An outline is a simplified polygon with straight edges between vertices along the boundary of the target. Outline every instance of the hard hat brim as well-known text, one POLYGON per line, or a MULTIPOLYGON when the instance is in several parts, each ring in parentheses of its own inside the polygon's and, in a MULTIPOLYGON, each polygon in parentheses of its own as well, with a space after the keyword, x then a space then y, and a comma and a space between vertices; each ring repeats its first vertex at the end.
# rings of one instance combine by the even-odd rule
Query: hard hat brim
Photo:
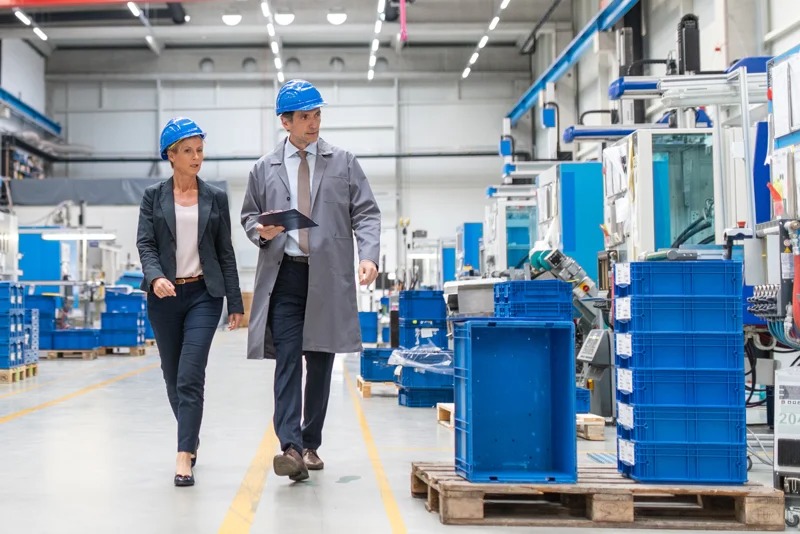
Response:
POLYGON ((300 106, 290 108, 292 109, 287 109, 281 108, 276 110, 276 115, 281 115, 285 113, 293 112, 298 111, 309 111, 329 105, 324 100, 317 102, 310 103, 300 106))
POLYGON ((163 149, 161 153, 161 157, 164 161, 168 160, 168 152, 169 148, 182 141, 189 138, 194 137, 199 137, 204 140, 206 136, 206 132, 203 131, 199 132, 186 133, 185 135, 180 136, 171 142, 168 146, 163 149))

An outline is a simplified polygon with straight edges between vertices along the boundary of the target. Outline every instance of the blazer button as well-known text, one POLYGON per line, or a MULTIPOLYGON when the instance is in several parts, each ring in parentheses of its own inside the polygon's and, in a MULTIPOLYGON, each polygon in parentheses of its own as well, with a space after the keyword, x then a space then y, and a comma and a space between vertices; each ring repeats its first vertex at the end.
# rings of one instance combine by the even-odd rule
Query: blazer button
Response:
POLYGON ((291 197, 287 197, 286 200, 289 201, 291 200, 291 197))

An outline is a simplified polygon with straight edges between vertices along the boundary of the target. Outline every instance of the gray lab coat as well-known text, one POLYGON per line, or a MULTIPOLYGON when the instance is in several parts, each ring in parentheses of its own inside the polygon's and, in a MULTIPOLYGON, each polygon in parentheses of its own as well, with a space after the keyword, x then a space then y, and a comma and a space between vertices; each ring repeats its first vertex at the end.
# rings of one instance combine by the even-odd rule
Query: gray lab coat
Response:
MULTIPOLYGON (((320 138, 312 187, 311 217, 319 226, 309 230, 310 259, 308 292, 303 343, 303 350, 337 353, 357 352, 362 349, 356 298, 356 282, 354 268, 354 232, 358 246, 359 260, 369 260, 379 265, 381 214, 365 175, 353 154, 328 144, 320 138)), ((280 267, 288 237, 285 232, 268 242, 263 241, 256 230, 257 216, 266 211, 291 209, 289 179, 283 162, 285 139, 270 153, 260 159, 251 171, 241 213, 241 222, 249 238, 259 249, 254 292, 248 335, 248 359, 275 358, 275 351, 268 325, 268 314, 270 298, 280 267)))

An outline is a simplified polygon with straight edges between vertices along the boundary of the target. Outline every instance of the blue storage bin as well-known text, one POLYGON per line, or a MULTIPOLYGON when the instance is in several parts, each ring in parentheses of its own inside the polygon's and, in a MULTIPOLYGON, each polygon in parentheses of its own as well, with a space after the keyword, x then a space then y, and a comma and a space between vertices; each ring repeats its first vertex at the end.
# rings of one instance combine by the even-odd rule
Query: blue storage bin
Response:
POLYGON ((454 378, 453 374, 448 374, 438 373, 420 368, 408 366, 402 368, 397 382, 402 388, 411 389, 452 389, 454 386, 454 378))
POLYGON ((391 333, 390 328, 391 327, 387 326, 382 328, 382 342, 385 343, 390 343, 391 337, 391 333))
POLYGON ((106 312, 101 314, 101 324, 103 330, 114 330, 121 331, 125 330, 136 331, 140 329, 144 332, 145 326, 145 317, 144 313, 138 312, 106 312))
POLYGON ((24 364, 24 348, 21 342, 2 342, 0 345, 0 362, 4 362, 5 366, 1 368, 7 369, 24 364))
POLYGON ((144 345, 145 341, 144 327, 138 330, 110 330, 102 329, 100 336, 100 346, 107 347, 139 347, 144 345))
POLYGON ((743 330, 742 316, 743 310, 741 297, 635 297, 616 297, 614 315, 616 332, 624 333, 637 331, 660 332, 681 332, 685 331, 706 332, 729 332, 738 334, 743 330))
POLYGON ((27 295, 25 301, 26 309, 39 309, 41 318, 50 318, 54 319, 63 306, 63 301, 60 296, 52 295, 27 295))
POLYGON ((399 295, 399 318, 436 321, 445 320, 447 313, 445 300, 443 291, 421 290, 416 291, 401 291, 399 295))
POLYGON ((100 329, 95 329, 86 328, 80 329, 58 330, 53 333, 53 350, 92 350, 100 347, 100 329))
POLYGON ((41 331, 39 334, 39 350, 44 351, 53 350, 53 333, 49 331, 41 331))
POLYGON ((394 350, 390 348, 370 348, 365 350, 361 353, 360 364, 360 375, 365 381, 382 382, 394 382, 394 372, 395 366, 388 365, 388 360, 394 350))
POLYGON ((148 340, 154 340, 155 338, 154 332, 152 328, 152 325, 146 313, 145 316, 145 338, 148 340))
POLYGON ((472 482, 573 483, 577 481, 577 447, 575 433, 575 409, 574 324, 570 322, 514 321, 494 321, 490 319, 477 319, 454 323, 456 473, 472 482))
POLYGON ((637 442, 618 439, 618 467, 620 472, 630 478, 641 482, 660 483, 697 484, 744 484, 747 480, 746 444, 705 444, 683 443, 637 442))
POLYGON ((680 368, 738 370, 744 370, 744 336, 741 331, 737 333, 698 332, 681 332, 659 333, 647 332, 619 333, 615 334, 615 350, 618 366, 625 368, 676 369, 680 368))
POLYGON ((22 289, 21 284, 13 282, 0 282, 0 313, 6 313, 10 311, 15 311, 24 309, 22 289))
POLYGON ((494 287, 494 293, 495 303, 553 302, 572 304, 572 285, 559 280, 525 280, 523 281, 512 281, 497 283, 494 287))
POLYGON ((439 403, 452 403, 454 399, 454 391, 451 389, 409 389, 401 388, 398 392, 398 405, 408 407, 434 407, 439 403))
POLYGON ((377 343, 378 339, 378 312, 359 312, 359 318, 362 340, 365 343, 377 343))
POLYGON ((591 391, 584 388, 576 387, 576 414, 589 414, 591 407, 591 391))
POLYGON ((617 419, 618 435, 624 439, 636 441, 744 444, 746 440, 746 416, 744 406, 735 408, 725 407, 674 406, 662 405, 630 405, 618 402, 617 419))
POLYGON ((128 294, 106 292, 105 298, 106 308, 106 312, 124 312, 137 313, 146 312, 147 308, 146 300, 147 294, 143 292, 139 292, 128 294))
POLYGON ((745 404, 744 387, 744 373, 740 370, 733 371, 686 369, 655 370, 647 369, 623 369, 617 368, 617 399, 627 404, 644 404, 741 407, 745 404))
POLYGON ((523 302, 495 303, 495 315, 499 318, 504 318, 527 319, 538 321, 571 321, 573 317, 572 302, 565 302, 539 301, 541 302, 523 302))
POLYGON ((421 325, 415 325, 400 319, 399 330, 399 346, 407 348, 412 348, 419 344, 425 344, 429 342, 441 348, 448 348, 447 329, 447 321, 426 322, 421 325))
POLYGON ((743 287, 742 272, 742 263, 738 261, 720 260, 702 260, 698 261, 674 262, 673 261, 617 263, 614 267, 615 296, 741 296, 743 287))

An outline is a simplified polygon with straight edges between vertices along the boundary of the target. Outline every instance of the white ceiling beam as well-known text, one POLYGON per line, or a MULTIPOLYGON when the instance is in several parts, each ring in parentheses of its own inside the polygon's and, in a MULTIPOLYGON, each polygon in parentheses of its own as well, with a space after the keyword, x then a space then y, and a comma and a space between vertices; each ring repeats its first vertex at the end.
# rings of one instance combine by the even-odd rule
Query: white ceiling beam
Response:
MULTIPOLYGON (((118 73, 98 74, 46 74, 46 80, 50 82, 95 81, 160 81, 165 82, 188 81, 270 81, 276 78, 276 72, 263 73, 259 72, 251 73, 118 73)), ((439 80, 448 76, 455 80, 460 80, 461 70, 447 73, 414 71, 376 73, 375 81, 408 80, 439 80)), ((303 78, 310 80, 341 81, 364 81, 364 72, 303 72, 303 78)), ((528 72, 483 72, 479 71, 472 74, 470 78, 493 80, 525 80, 528 76, 528 72)))

